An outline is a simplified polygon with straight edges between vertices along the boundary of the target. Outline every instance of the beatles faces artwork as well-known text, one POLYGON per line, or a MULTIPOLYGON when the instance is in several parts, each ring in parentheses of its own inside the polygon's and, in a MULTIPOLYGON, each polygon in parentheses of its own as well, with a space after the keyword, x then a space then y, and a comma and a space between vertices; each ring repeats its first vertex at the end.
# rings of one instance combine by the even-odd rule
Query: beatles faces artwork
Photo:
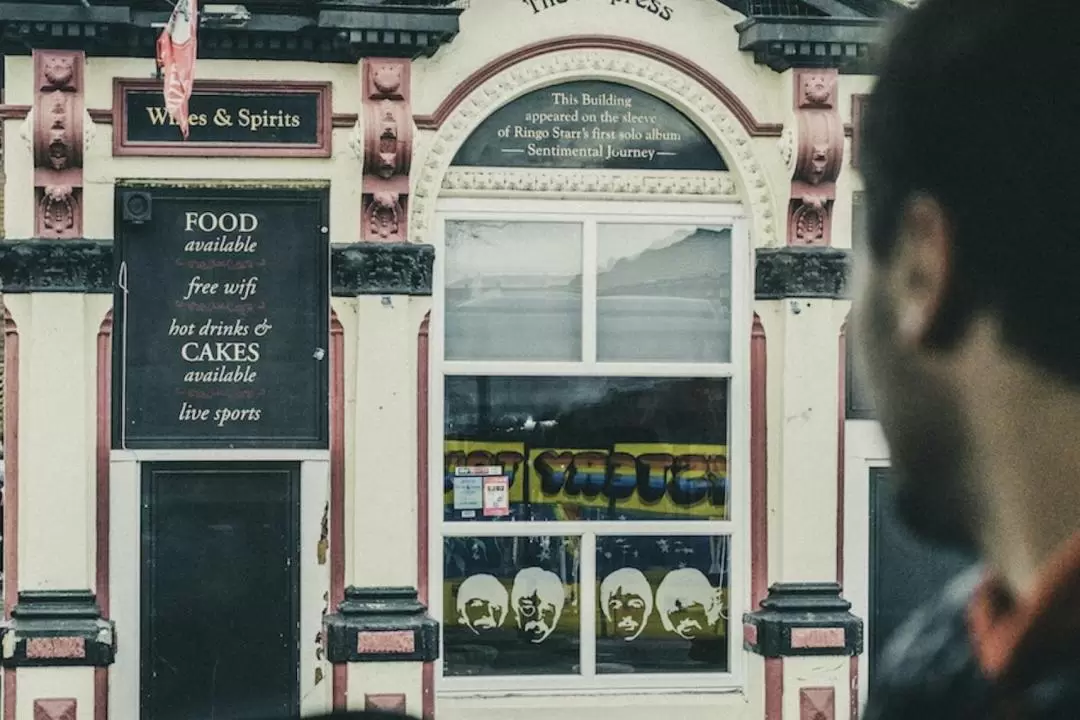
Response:
POLYGON ((510 594, 493 575, 483 574, 470 576, 460 586, 457 597, 459 623, 478 635, 500 628, 506 618, 508 605, 512 610, 519 635, 522 639, 534 644, 543 643, 556 629, 566 601, 564 585, 556 573, 531 566, 517 573, 510 594))
MULTIPOLYGON (((711 632, 725 616, 720 588, 713 587, 704 573, 694 568, 680 568, 667 573, 654 594, 645 573, 635 568, 621 568, 606 576, 600 586, 599 603, 600 609, 616 637, 629 643, 642 635, 655 608, 665 631, 691 641, 711 632)), ((457 594, 458 622, 477 636, 501 628, 511 610, 520 638, 534 644, 543 643, 556 629, 566 601, 564 585, 555 573, 531 566, 517 573, 510 592, 493 576, 488 574, 472 575, 462 582, 457 594)))
MULTIPOLYGON (((656 590, 655 605, 664 629, 686 640, 693 640, 712 631, 724 616, 721 590, 713 587, 704 573, 694 568, 682 568, 668 572, 656 590)), ((635 640, 644 630, 653 611, 654 600, 649 582, 641 571, 633 568, 622 568, 608 575, 600 586, 600 608, 618 638, 628 642, 635 640)))

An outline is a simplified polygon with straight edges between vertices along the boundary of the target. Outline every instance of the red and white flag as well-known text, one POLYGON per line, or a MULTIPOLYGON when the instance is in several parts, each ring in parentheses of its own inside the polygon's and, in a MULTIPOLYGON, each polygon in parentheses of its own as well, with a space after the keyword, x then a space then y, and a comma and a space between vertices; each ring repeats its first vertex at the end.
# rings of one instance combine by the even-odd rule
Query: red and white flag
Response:
POLYGON ((188 103, 192 90, 197 43, 198 11, 197 0, 176 0, 173 11, 157 42, 157 60, 159 67, 163 69, 165 106, 170 116, 179 126, 185 140, 189 135, 188 103))

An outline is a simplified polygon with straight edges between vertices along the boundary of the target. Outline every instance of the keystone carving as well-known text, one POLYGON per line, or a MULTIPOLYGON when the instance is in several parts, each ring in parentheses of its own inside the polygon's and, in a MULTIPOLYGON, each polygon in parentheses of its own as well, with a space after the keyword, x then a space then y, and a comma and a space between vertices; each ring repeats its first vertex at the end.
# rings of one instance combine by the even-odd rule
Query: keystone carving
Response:
POLYGON ((407 240, 408 179, 411 165, 413 126, 410 104, 410 65, 409 60, 370 58, 363 63, 364 172, 361 240, 373 242, 403 242, 407 240))
POLYGON ((79 237, 82 233, 81 201, 83 180, 84 117, 83 83, 85 56, 82 52, 35 50, 33 54, 36 89, 33 113, 33 146, 35 169, 36 233, 39 237, 54 239, 79 237))
POLYGON ((796 70, 795 83, 795 131, 796 145, 790 165, 793 175, 788 214, 788 245, 831 245, 831 219, 836 190, 835 183, 842 166, 844 149, 843 125, 837 107, 837 70, 796 70))

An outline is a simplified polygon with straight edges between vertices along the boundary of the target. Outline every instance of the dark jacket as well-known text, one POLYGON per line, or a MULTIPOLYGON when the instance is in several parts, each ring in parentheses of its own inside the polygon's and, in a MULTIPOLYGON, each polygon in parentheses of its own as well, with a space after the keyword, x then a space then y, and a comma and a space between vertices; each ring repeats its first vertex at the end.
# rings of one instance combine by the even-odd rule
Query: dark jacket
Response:
POLYGON ((967 609, 982 576, 982 568, 976 568, 957 577, 941 595, 912 616, 897 632, 884 654, 879 681, 871 690, 862 720, 1080 720, 1080 636, 1075 646, 1077 651, 1072 658, 1057 658, 1052 662, 1038 663, 1025 668, 1022 679, 991 682, 981 670, 975 656, 967 625, 967 609))

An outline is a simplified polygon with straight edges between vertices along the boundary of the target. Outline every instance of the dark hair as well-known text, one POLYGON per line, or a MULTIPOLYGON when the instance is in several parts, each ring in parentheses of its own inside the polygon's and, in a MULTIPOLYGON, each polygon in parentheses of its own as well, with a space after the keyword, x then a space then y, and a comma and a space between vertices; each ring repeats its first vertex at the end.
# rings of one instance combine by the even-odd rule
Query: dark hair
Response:
POLYGON ((995 313, 1001 321, 1006 342, 1046 370, 1080 383, 1080 96, 1080 41, 1080 2, 1073 0, 926 0, 896 25, 865 113, 861 151, 872 252, 877 260, 887 260, 896 242, 898 219, 906 200, 921 192, 933 197, 945 208, 955 237, 952 285, 931 341, 944 347, 957 338, 977 309, 995 313))

